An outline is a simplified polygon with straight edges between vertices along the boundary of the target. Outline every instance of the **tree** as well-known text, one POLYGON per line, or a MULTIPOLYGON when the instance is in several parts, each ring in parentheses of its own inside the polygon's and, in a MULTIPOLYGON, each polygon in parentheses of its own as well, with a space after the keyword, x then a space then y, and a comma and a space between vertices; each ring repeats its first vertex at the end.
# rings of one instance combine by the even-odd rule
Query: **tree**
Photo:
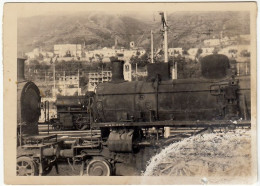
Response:
POLYGON ((140 56, 132 56, 130 59, 130 64, 131 62, 132 66, 135 66, 137 63, 138 67, 142 67, 146 66, 149 62, 148 59, 148 55, 146 52, 144 55, 140 56))
POLYGON ((44 57, 40 52, 39 55, 36 59, 40 60, 41 62, 44 58, 44 57))

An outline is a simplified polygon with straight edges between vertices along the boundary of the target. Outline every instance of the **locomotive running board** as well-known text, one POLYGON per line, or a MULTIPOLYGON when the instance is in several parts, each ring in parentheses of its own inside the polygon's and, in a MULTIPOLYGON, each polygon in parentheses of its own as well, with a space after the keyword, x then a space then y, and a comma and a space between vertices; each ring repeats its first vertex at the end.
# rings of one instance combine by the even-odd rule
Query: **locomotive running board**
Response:
POLYGON ((167 121, 163 121, 143 122, 112 122, 96 123, 92 123, 93 128, 94 127, 98 127, 102 128, 107 127, 123 127, 121 126, 128 127, 175 127, 221 127, 230 126, 232 125, 241 127, 245 126, 246 127, 250 127, 251 125, 251 121, 249 120, 204 120, 198 121, 200 120, 194 121, 182 121, 172 120, 168 120, 167 121))

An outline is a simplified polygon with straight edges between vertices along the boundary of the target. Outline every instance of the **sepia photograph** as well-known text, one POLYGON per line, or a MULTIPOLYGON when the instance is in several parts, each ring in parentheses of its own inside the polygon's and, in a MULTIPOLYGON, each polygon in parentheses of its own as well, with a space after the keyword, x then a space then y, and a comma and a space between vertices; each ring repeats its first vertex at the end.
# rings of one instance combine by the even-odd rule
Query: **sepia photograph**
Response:
POLYGON ((3 32, 4 36, 4 119, 5 151, 5 184, 74 184, 80 183, 87 184, 204 184, 254 184, 257 178, 256 91, 256 3, 234 3, 9 3, 5 4, 3 32), (95 176, 111 176, 110 182, 102 182, 108 178, 95 176))

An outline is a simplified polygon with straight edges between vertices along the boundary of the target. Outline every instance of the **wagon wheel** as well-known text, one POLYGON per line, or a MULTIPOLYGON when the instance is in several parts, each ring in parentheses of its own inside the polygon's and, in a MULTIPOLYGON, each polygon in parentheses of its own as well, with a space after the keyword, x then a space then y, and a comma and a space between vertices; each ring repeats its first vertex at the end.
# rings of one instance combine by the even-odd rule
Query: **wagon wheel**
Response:
POLYGON ((86 168, 87 174, 89 176, 110 176, 111 174, 111 167, 110 163, 105 160, 106 159, 100 158, 102 159, 92 159, 88 164, 86 168))
POLYGON ((207 169, 204 169, 205 165, 203 161, 198 160, 192 161, 178 160, 180 161, 176 161, 169 163, 165 163, 165 165, 160 167, 160 175, 175 176, 189 176, 202 175, 206 174, 207 169))
POLYGON ((54 130, 58 131, 62 129, 61 125, 59 124, 55 125, 53 125, 54 130))
POLYGON ((17 160, 16 172, 17 176, 33 176, 37 175, 37 168, 36 164, 31 158, 27 157, 19 157, 17 160))

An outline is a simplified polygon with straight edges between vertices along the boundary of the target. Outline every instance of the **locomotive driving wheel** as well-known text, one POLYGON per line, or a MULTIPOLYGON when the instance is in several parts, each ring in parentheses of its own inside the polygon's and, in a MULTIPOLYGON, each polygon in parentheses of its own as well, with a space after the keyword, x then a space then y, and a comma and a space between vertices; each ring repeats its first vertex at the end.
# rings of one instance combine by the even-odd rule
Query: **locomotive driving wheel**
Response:
POLYGON ((36 164, 31 158, 27 157, 19 157, 17 160, 17 164, 16 168, 17 176, 33 176, 37 175, 37 168, 36 164))
POLYGON ((111 166, 109 162, 102 158, 98 159, 93 159, 88 163, 86 169, 88 177, 89 176, 110 176, 111 174, 111 166))
POLYGON ((88 117, 78 117, 75 122, 75 126, 77 130, 85 130, 83 128, 84 126, 89 124, 90 122, 88 117))

